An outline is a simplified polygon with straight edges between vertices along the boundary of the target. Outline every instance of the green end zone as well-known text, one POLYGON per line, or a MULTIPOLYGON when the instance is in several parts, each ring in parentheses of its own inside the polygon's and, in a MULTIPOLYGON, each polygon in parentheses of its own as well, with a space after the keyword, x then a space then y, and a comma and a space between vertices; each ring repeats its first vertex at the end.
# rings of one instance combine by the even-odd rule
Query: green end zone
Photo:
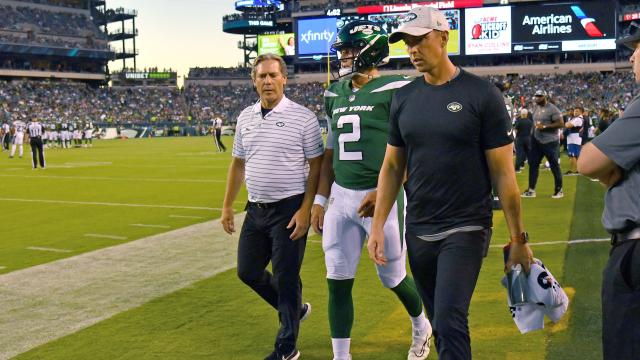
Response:
MULTIPOLYGON (((545 323, 545 329, 521 336, 507 311, 505 290, 499 284, 503 266, 500 245, 506 241, 507 232, 501 213, 496 212, 493 245, 482 269, 470 311, 470 324, 474 359, 600 359, 599 301, 600 275, 609 250, 606 243, 572 245, 560 244, 535 246, 536 242, 606 237, 599 224, 603 192, 602 186, 581 177, 565 177, 565 199, 550 199, 553 188, 551 173, 541 170, 537 199, 523 199, 525 223, 532 237, 534 256, 541 258, 573 298, 570 311, 559 324, 545 323)), ((161 297, 85 329, 22 354, 17 359, 58 359, 81 358, 104 359, 146 359, 169 358, 192 359, 259 359, 270 353, 278 323, 276 313, 237 279, 233 269, 166 296, 161 297)), ((355 322, 352 337, 352 353, 356 359, 396 359, 405 357, 410 341, 410 323, 395 295, 380 285, 371 262, 364 251, 354 286, 355 322)), ((323 256, 318 236, 313 236, 308 244, 303 267, 304 300, 313 303, 313 314, 301 325, 299 347, 305 359, 331 359, 331 348, 327 318, 326 285, 323 256)), ((526 171, 518 177, 521 189, 526 188, 526 171)), ((438 359, 433 346, 429 359, 438 359)))

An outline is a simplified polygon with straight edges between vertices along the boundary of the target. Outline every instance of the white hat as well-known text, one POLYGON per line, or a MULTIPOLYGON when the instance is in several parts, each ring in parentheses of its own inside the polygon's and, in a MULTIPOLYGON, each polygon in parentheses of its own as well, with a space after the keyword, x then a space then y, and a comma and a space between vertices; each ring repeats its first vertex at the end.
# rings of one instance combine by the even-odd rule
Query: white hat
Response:
POLYGON ((445 31, 449 30, 449 24, 444 14, 435 8, 428 6, 420 6, 414 8, 409 12, 400 18, 401 25, 398 29, 391 33, 389 40, 390 43, 401 41, 403 33, 414 36, 420 36, 425 35, 434 30, 445 31))

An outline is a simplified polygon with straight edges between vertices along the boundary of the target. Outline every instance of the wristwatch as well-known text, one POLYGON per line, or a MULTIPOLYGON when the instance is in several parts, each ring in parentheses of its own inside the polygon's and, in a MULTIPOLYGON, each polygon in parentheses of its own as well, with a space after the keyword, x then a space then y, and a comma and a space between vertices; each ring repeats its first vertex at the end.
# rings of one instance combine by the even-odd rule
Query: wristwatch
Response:
POLYGON ((515 236, 511 236, 511 240, 514 241, 514 240, 517 241, 522 244, 525 244, 529 242, 529 236, 527 232, 525 231, 515 236))

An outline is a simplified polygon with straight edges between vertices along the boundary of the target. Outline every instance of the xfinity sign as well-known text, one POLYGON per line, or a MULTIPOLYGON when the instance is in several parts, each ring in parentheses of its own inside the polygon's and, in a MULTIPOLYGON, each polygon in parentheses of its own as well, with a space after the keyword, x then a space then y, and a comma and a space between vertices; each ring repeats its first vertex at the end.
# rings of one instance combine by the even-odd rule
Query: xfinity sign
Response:
POLYGON ((335 17, 330 17, 328 18, 300 19, 297 23, 297 34, 296 38, 298 43, 297 48, 299 55, 304 55, 327 54, 331 45, 335 42, 337 33, 337 21, 335 17))

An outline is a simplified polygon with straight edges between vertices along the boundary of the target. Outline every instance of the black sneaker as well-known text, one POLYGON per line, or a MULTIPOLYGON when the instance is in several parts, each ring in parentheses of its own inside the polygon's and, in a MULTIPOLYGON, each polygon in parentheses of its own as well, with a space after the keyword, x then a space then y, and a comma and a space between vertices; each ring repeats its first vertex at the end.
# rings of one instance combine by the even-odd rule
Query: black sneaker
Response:
POLYGON ((301 322, 307 319, 311 312, 311 304, 309 303, 304 303, 302 306, 300 317, 300 322, 301 322))
POLYGON ((272 353, 267 356, 264 360, 278 360, 278 355, 276 350, 275 349, 272 353))
POLYGON ((295 347, 292 351, 287 354, 278 354, 278 356, 277 360, 298 360, 300 356, 300 353, 295 347))

